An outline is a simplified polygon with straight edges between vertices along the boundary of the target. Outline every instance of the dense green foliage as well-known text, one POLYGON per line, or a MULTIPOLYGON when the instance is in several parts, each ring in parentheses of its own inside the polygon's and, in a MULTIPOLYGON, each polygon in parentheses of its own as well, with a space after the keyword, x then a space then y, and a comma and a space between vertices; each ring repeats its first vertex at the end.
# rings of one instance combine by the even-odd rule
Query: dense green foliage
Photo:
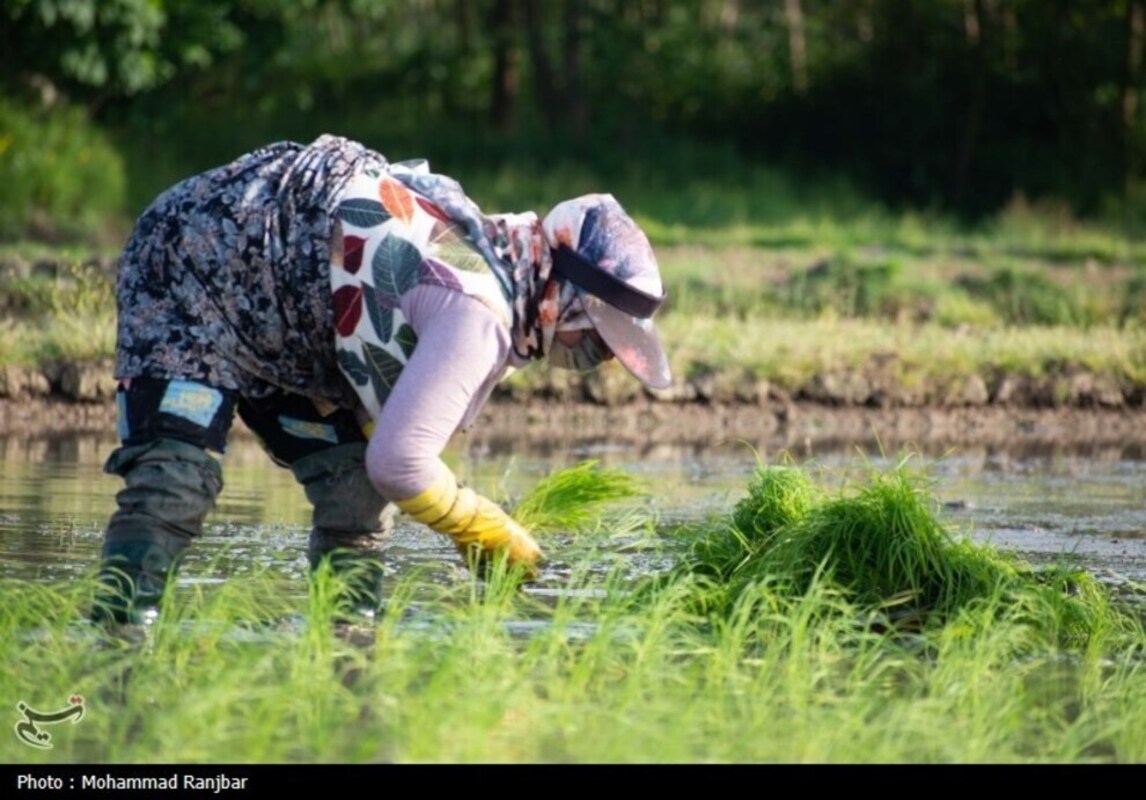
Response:
POLYGON ((0 239, 42 236, 75 236, 88 233, 121 211, 125 201, 125 175, 124 160, 105 134, 95 127, 86 124, 79 108, 66 108, 53 111, 27 111, 0 96, 0 213, 0 239))
MULTIPOLYGON (((558 196, 598 181, 657 187, 648 195, 748 184, 757 197, 748 220, 719 218, 709 224, 759 223, 777 212, 767 182, 751 178, 762 165, 778 166, 798 184, 814 183, 893 207, 916 207, 982 217, 1023 196, 1141 230, 1146 199, 1146 121, 1142 104, 1146 1, 1088 0, 1067 4, 1020 0, 713 0, 578 0, 410 0, 388 3, 340 0, 10 0, 0 10, 0 93, 33 115, 83 114, 92 130, 73 133, 82 140, 113 135, 124 163, 103 159, 106 174, 126 170, 128 201, 94 205, 129 218, 166 183, 272 139, 311 137, 325 130, 355 136, 396 157, 427 156, 441 169, 483 181, 506 167, 558 186, 558 196)), ((48 161, 55 144, 5 130, 13 139, 0 158, 48 161)), ((33 213, 66 214, 36 196, 0 213, 9 230, 33 213)), ((520 205, 537 198, 491 193, 483 199, 520 205)), ((694 224, 704 216, 702 203, 685 203, 694 224)), ((667 226, 681 221, 658 210, 654 215, 667 226)))

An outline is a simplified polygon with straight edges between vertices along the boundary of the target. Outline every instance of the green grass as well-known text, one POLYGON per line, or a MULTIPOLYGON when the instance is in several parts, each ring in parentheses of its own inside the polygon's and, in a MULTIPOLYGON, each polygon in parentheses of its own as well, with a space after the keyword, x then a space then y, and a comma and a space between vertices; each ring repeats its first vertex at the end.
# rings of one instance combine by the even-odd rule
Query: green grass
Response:
POLYGON ((1146 340, 1142 331, 1127 331, 1106 327, 1087 330, 1065 327, 952 331, 934 325, 884 324, 866 320, 823 319, 816 321, 772 319, 729 320, 710 317, 667 317, 660 325, 675 373, 686 376, 698 367, 743 368, 787 388, 796 388, 817 373, 860 368, 874 361, 884 362, 901 384, 915 379, 989 374, 994 370, 1037 378, 1072 364, 1136 381, 1142 381, 1146 340))
MULTIPOLYGON (((898 290, 856 295, 854 284, 834 284, 833 292, 851 292, 852 300, 812 307, 812 291, 784 310, 776 305, 785 288, 744 288, 753 267, 749 252, 737 251, 720 287, 712 288, 682 266, 665 269, 673 300, 658 321, 675 375, 687 379, 710 372, 767 380, 793 391, 818 374, 870 369, 875 363, 884 379, 904 386, 949 381, 977 374, 986 380, 1003 374, 1041 378, 1062 375, 1072 368, 1084 369, 1133 386, 1146 382, 1146 327, 1137 323, 1139 311, 1125 313, 1110 306, 1108 319, 1086 323, 1005 325, 994 305, 956 289, 917 288, 914 295, 898 290), (867 316, 846 314, 841 309, 863 305, 874 309, 919 307, 910 297, 930 297, 929 319, 919 320, 913 312, 889 320, 876 313, 867 316)), ((115 341, 115 303, 109 278, 74 262, 58 277, 9 279, 0 289, 6 313, 0 324, 0 363, 39 367, 60 361, 90 361, 113 356, 115 341)), ((527 387, 552 380, 537 369, 521 372, 512 384, 527 387)), ((1126 307, 1141 305, 1142 290, 1129 287, 1119 301, 1126 307)), ((706 269, 715 272, 718 265, 691 251, 687 262, 708 263, 706 269)), ((1013 298, 998 301, 1019 308, 1038 308, 1013 298)), ((1008 287, 1023 286, 1027 283, 1008 278, 1008 287)))
MULTIPOLYGON (((874 363, 883 379, 909 387, 955 381, 974 375, 989 381, 1005 374, 1042 379, 1084 369, 1133 388, 1146 382, 1146 250, 1117 232, 1063 217, 1064 212, 1016 203, 989 225, 973 232, 959 231, 950 222, 913 214, 891 216, 861 202, 840 187, 803 188, 765 171, 733 179, 727 192, 650 193, 645 204, 638 192, 632 207, 647 210, 649 231, 656 244, 669 298, 657 319, 676 375, 689 378, 714 372, 768 381, 793 391, 818 374, 870 369, 874 363), (680 226, 705 235, 689 236, 671 233, 680 226), (679 220, 667 228, 656 219, 679 220), (757 196, 770 187, 770 200, 757 196)), ((58 278, 29 277, 26 271, 0 269, 0 364, 43 366, 56 360, 90 360, 112 356, 115 338, 113 281, 89 267, 83 251, 25 243, 0 247, 0 260, 27 265, 56 253, 64 268, 58 278)), ((492 177, 494 197, 520 190, 530 197, 554 186, 530 182, 512 172, 492 177)), ((514 377, 514 387, 539 388, 550 384, 533 370, 514 377)))
POLYGON ((59 262, 60 268, 54 277, 10 277, 0 282, 0 305, 5 311, 0 324, 0 364, 43 365, 57 360, 88 361, 113 356, 115 344, 115 304, 113 278, 73 258, 59 262))
MULTIPOLYGON (((79 724, 52 728, 54 750, 34 751, 9 734, 0 738, 0 759, 8 763, 366 763, 1140 763, 1145 759, 1146 639, 1141 624, 1115 606, 1102 587, 1059 572, 1037 573, 1015 566, 1010 574, 1030 579, 1028 592, 988 588, 910 630, 874 624, 865 579, 844 580, 843 566, 870 562, 857 549, 833 547, 818 569, 805 569, 818 555, 778 560, 798 567, 755 571, 716 613, 698 611, 698 598, 713 592, 713 575, 686 568, 638 578, 603 536, 574 562, 555 593, 520 592, 510 582, 430 581, 413 569, 395 582, 373 643, 356 643, 333 634, 329 575, 317 575, 307 597, 288 590, 265 566, 221 584, 194 583, 180 589, 143 646, 96 634, 78 622, 94 592, 92 578, 55 584, 9 579, 0 584, 6 607, 0 619, 0 681, 11 701, 54 710, 77 692, 85 698, 86 716, 79 724), (1061 635, 1084 628, 1087 637, 1061 635)), ((815 486, 814 475, 791 465, 763 469, 725 518, 709 523, 707 537, 744 524, 743 539, 759 543, 816 519, 891 517, 926 540, 918 555, 899 556, 889 534, 874 541, 877 584, 897 569, 924 579, 939 550, 963 558, 939 530, 922 489, 895 470, 873 474, 850 500, 815 486)), ((664 530, 671 552, 700 530, 664 530)), ((975 548, 975 556, 995 565, 997 556, 975 548)))

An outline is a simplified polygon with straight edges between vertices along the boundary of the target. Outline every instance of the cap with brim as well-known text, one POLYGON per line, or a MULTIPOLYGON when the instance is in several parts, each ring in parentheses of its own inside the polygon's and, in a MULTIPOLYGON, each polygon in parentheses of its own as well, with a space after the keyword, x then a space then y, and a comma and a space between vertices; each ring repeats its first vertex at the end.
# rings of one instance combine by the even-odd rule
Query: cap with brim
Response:
POLYGON ((553 249, 553 273, 576 287, 586 314, 605 343, 624 367, 649 388, 664 389, 672 384, 670 367, 651 317, 666 297, 652 249, 643 232, 610 195, 590 195, 561 203, 546 217, 545 224, 553 249))

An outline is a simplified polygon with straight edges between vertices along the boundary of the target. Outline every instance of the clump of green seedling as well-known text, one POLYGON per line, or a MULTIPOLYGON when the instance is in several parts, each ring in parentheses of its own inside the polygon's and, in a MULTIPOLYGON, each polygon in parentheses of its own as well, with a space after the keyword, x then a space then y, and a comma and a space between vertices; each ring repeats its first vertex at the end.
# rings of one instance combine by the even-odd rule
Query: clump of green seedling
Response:
POLYGON ((604 514, 616 504, 642 497, 646 493, 634 477, 623 470, 603 467, 595 460, 588 460, 571 467, 556 471, 542 480, 513 507, 512 514, 516 520, 533 531, 542 533, 551 532, 575 533, 588 531, 599 525, 604 514))
POLYGON ((737 502, 728 518, 703 525, 678 573, 702 578, 695 605, 707 614, 730 612, 744 593, 764 584, 793 596, 801 596, 825 578, 859 608, 869 610, 884 620, 913 625, 941 624, 972 604, 991 602, 1063 645, 1079 645, 1117 625, 1119 618, 1101 585, 1087 572, 1060 567, 1040 571, 987 547, 954 537, 939 520, 936 505, 924 480, 901 463, 891 471, 873 474, 867 484, 848 494, 830 496, 814 485, 805 470, 790 466, 759 467, 745 497, 737 502))
POLYGON ((754 541, 766 539, 777 531, 801 521, 822 499, 822 493, 812 482, 806 471, 794 466, 759 467, 748 489, 748 495, 736 504, 733 510, 732 520, 737 530, 754 541))
POLYGON ((697 534, 687 562, 689 571, 709 577, 720 583, 732 582, 740 572, 751 566, 755 556, 778 531, 784 530, 797 523, 820 501, 821 495, 805 471, 796 467, 760 467, 748 487, 748 495, 735 504, 730 520, 704 523, 685 527, 697 534))

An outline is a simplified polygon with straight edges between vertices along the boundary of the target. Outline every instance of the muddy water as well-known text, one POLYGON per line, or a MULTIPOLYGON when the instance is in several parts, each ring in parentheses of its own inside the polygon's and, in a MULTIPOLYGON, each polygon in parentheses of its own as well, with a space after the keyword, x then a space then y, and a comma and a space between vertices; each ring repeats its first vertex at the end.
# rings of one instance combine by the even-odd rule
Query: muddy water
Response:
MULTIPOLYGON (((1115 581, 1146 581, 1146 463, 1141 448, 1069 448, 1041 442, 1015 451, 993 447, 953 447, 912 457, 931 476, 942 517, 954 532, 1017 554, 1034 564, 1066 560, 1115 581)), ((86 574, 94 565, 120 479, 103 474, 100 467, 115 441, 99 435, 64 434, 38 438, 0 437, 0 577, 52 581, 86 574)), ((653 488, 649 507, 666 531, 674 524, 727 510, 741 496, 759 458, 776 459, 765 447, 739 444, 633 446, 600 439, 566 443, 559 449, 502 439, 456 444, 445 458, 467 483, 492 496, 514 498, 524 493, 548 472, 589 458, 631 471, 653 488)), ((180 588, 216 583, 265 567, 282 576, 284 591, 304 593, 305 546, 310 508, 288 472, 271 464, 251 439, 234 440, 224 462, 226 486, 202 539, 190 554, 180 578, 180 588)), ((660 569, 673 562, 674 545, 652 532, 631 532, 586 540, 553 535, 544 543, 552 562, 533 592, 559 595, 568 566, 588 547, 599 547, 612 558, 629 559, 634 573, 660 569)), ((456 555, 443 537, 403 521, 393 535, 388 568, 393 579, 418 566, 430 580, 448 581, 458 576, 456 555)), ((837 486, 894 464, 899 456, 883 457, 876 446, 809 443, 790 458, 813 469, 818 481, 837 486)))

